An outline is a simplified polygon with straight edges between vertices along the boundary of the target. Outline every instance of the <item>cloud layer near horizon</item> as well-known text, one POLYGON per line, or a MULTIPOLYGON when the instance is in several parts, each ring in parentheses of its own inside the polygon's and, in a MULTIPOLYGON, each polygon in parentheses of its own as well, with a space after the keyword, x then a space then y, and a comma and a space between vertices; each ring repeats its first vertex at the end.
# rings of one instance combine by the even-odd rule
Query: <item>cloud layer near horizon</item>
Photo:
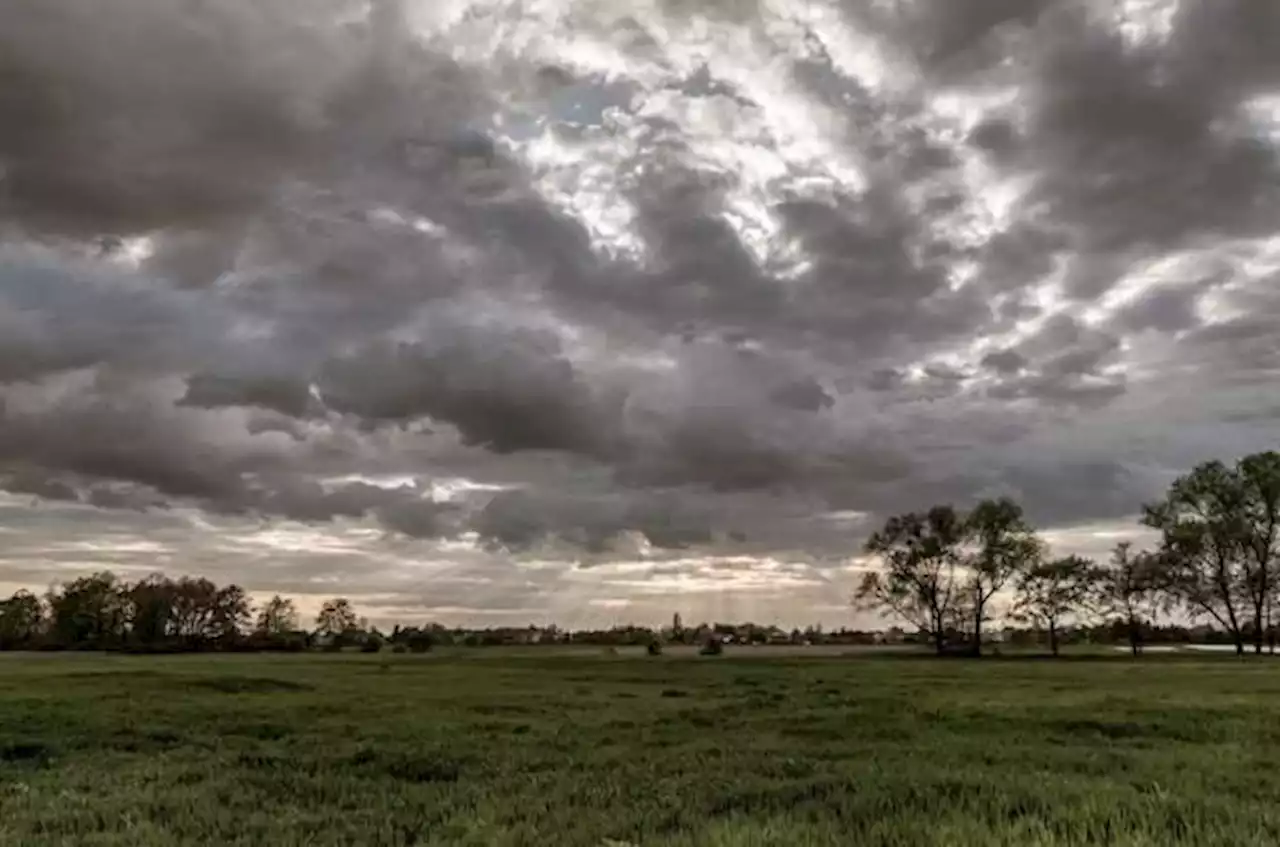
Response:
MULTIPOLYGON (((1008 492, 1048 528, 1121 521, 1194 461, 1274 446, 1280 343, 1280 54, 1280 8, 1246 0, 916 0, 912 2, 416 2, 118 0, 108 17, 75 0, 44 0, 0 9, 0 369, 0 489, 141 522, 129 509, 168 510, 266 527, 305 524, 336 537, 360 526, 376 535, 352 561, 398 544, 613 567, 639 556, 654 568, 740 556, 762 580, 772 561, 822 562, 848 554, 868 522, 896 510, 1008 492)), ((362 582, 356 566, 340 586, 354 593, 362 582)))

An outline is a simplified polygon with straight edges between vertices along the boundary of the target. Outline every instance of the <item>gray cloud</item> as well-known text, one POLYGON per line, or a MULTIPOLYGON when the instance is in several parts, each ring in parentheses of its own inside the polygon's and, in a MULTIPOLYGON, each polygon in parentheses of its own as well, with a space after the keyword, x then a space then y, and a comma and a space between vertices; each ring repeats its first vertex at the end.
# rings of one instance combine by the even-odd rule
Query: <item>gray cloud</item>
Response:
POLYGON ((1280 14, 1246 0, 1182 2, 1144 29, 1109 3, 919 0, 886 8, 832 1, 833 16, 804 20, 751 3, 694 8, 675 2, 627 15, 600 3, 565 19, 474 2, 465 16, 406 2, 294 4, 119 2, 106 19, 66 0, 0 10, 0 126, 0 227, 0 487, 27 496, 109 510, 165 506, 264 521, 367 522, 385 543, 472 543, 526 557, 551 544, 558 557, 606 558, 637 542, 677 550, 826 557, 855 547, 860 529, 823 519, 1013 491, 1048 525, 1122 518, 1187 462, 1259 442, 1269 407, 1234 389, 1272 383, 1276 373, 1280 107, 1280 14), (1065 445, 1067 420, 1086 434, 1065 445))

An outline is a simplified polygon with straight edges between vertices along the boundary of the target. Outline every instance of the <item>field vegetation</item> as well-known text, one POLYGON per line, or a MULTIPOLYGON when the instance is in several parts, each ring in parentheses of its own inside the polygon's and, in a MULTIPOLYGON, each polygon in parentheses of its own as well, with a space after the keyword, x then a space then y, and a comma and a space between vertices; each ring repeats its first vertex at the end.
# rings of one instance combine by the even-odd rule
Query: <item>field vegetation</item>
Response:
POLYGON ((719 656, 646 656, 643 649, 568 656, 550 648, 404 654, 133 656, 11 654, 0 659, 0 843, 19 845, 536 845, 912 845, 1259 844, 1280 842, 1280 775, 1273 758, 1280 729, 1280 672, 1267 658, 1085 657, 1056 661, 1007 658, 976 662, 890 657, 752 658, 749 648, 719 656))

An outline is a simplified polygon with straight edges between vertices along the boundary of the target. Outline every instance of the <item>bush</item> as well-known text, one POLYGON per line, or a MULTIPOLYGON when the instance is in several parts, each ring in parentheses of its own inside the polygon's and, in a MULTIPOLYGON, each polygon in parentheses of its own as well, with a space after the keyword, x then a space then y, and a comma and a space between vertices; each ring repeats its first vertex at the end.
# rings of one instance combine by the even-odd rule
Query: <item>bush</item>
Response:
POLYGON ((360 647, 360 653, 377 653, 381 650, 383 645, 381 639, 371 638, 365 640, 360 647))
POLYGON ((392 651, 395 654, 403 654, 408 652, 408 648, 402 644, 397 644, 393 646, 392 651))
POLYGON ((721 655, 724 651, 723 643, 718 638, 712 638, 705 643, 699 651, 700 655, 707 656, 712 656, 721 655))
POLYGON ((660 656, 663 652, 663 645, 657 639, 650 641, 647 645, 647 654, 650 656, 660 656))
POLYGON ((409 650, 417 654, 429 652, 432 648, 433 644, 433 637, 430 633, 419 631, 409 635, 406 642, 409 650))

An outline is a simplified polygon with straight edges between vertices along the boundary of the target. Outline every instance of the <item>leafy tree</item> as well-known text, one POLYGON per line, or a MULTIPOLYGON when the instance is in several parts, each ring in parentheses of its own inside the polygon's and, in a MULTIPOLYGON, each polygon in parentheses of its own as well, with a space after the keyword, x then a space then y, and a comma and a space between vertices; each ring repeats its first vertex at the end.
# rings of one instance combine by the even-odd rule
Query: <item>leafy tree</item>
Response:
POLYGON ((336 598, 324 603, 316 618, 317 634, 329 637, 333 643, 340 644, 351 633, 359 630, 359 620, 349 600, 345 598, 336 598))
POLYGON ((173 583, 173 618, 174 634, 183 641, 190 644, 212 637, 217 611, 218 587, 208 579, 184 577, 173 583))
POLYGON ((1156 555, 1149 552, 1133 553, 1131 542, 1122 542, 1114 549, 1110 562, 1098 568, 1093 579, 1093 606, 1100 614, 1120 620, 1133 655, 1140 655, 1146 630, 1152 623, 1159 606, 1161 591, 1161 569, 1156 555))
POLYGON ((252 608, 246 591, 240 585, 232 584, 221 588, 215 592, 213 613, 207 635, 210 640, 221 642, 231 642, 236 640, 248 629, 252 614, 252 608))
POLYGON ((260 609, 254 629, 259 635, 277 637, 299 630, 299 616, 293 601, 276 594, 260 609))
POLYGON ((966 601, 970 606, 973 635, 972 649, 975 656, 980 656, 982 651, 982 627, 988 616, 988 603, 1012 579, 1025 571, 1040 559, 1042 544, 1024 518, 1022 507, 1008 497, 979 502, 965 520, 966 533, 973 548, 965 558, 969 574, 966 601))
POLYGON ((1059 655, 1059 629, 1063 622, 1087 608, 1094 593, 1099 574, 1097 565, 1091 560, 1076 555, 1049 561, 1038 561, 1019 575, 1013 613, 1014 619, 1024 621, 1048 633, 1051 652, 1055 657, 1059 655))
POLYGON ((1255 559, 1248 553, 1252 541, 1248 517, 1250 499, 1239 473, 1216 460, 1201 465, 1174 482, 1164 500, 1145 506, 1144 523, 1161 532, 1161 547, 1156 561, 1164 588, 1194 617, 1208 616, 1229 633, 1238 653, 1244 653, 1245 617, 1260 583, 1255 559))
POLYGON ((937 506, 924 513, 909 513, 889 518, 881 530, 873 534, 866 544, 865 551, 880 558, 883 568, 865 575, 854 597, 854 605, 859 608, 872 609, 897 617, 914 626, 930 638, 938 655, 944 652, 947 629, 952 624, 963 591, 960 546, 965 538, 966 526, 961 516, 950 506, 937 506))
POLYGON ((131 640, 144 647, 154 647, 167 641, 175 635, 175 614, 176 586, 173 581, 162 575, 152 575, 127 588, 131 640))
POLYGON ((0 650, 28 649, 36 645, 43 633, 45 621, 45 612, 43 604, 37 596, 27 591, 19 591, 6 600, 0 602, 0 650))
POLYGON ((1271 451, 1247 456, 1239 461, 1235 470, 1243 495, 1243 528, 1245 535, 1246 556, 1249 561, 1248 589, 1254 617, 1253 632, 1255 653, 1262 653, 1264 639, 1274 648, 1272 612, 1277 591, 1274 567, 1280 543, 1280 453, 1271 451))
POLYGON ((103 649, 117 646, 123 642, 129 615, 129 604, 125 587, 113 573, 106 571, 74 580, 60 590, 52 590, 48 597, 52 630, 59 643, 71 647, 103 649))

